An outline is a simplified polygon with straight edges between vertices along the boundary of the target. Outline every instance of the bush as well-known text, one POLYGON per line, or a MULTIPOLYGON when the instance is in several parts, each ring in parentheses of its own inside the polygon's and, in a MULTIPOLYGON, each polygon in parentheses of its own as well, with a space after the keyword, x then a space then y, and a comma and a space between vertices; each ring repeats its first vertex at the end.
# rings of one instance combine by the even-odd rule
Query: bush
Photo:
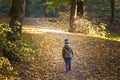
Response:
MULTIPOLYGON (((15 41, 11 41, 7 39, 7 33, 11 33, 16 35, 17 34, 13 33, 12 29, 7 25, 2 25, 1 23, 0 28, 0 43, 1 47, 0 45, 0 51, 6 50, 4 51, 10 52, 10 54, 6 54, 11 56, 9 57, 13 59, 12 60, 26 61, 27 60, 27 61, 31 59, 34 59, 29 57, 33 55, 30 55, 34 53, 34 50, 30 47, 32 46, 28 46, 30 45, 25 42, 24 43, 22 39, 20 40, 15 41), (26 57, 26 56, 30 56, 27 58, 26 57)), ((4 56, 4 53, 3 54, 4 56)))
MULTIPOLYGON (((4 49, 9 52, 11 53, 8 55, 12 55, 10 57, 14 60, 19 60, 23 62, 30 62, 34 61, 34 57, 33 54, 35 53, 35 49, 36 47, 31 43, 33 43, 31 37, 31 35, 25 35, 25 33, 23 37, 22 35, 22 39, 18 41, 13 42, 8 40, 7 39, 7 34, 8 32, 11 33, 13 32, 11 28, 7 25, 4 25, 0 24, 0 55, 4 49)), ((0 80, 2 79, 3 80, 3 79, 8 80, 20 80, 18 72, 18 70, 15 70, 11 63, 12 62, 14 61, 7 60, 10 58, 4 57, 3 58, 1 54, 0 59, 0 80)), ((18 61, 17 63, 19 63, 18 61)), ((4 56, 4 53, 3 54, 4 56)))
POLYGON ((0 45, 0 51, 4 50, 2 49, 6 47, 10 44, 10 41, 7 40, 7 32, 11 32, 11 30, 8 26, 0 24, 0 43, 1 47, 0 45))
POLYGON ((18 72, 14 70, 12 65, 10 63, 8 59, 4 57, 0 57, 0 80, 2 79, 3 80, 3 79, 6 80, 15 80, 13 79, 18 80, 19 80, 18 76, 18 72))

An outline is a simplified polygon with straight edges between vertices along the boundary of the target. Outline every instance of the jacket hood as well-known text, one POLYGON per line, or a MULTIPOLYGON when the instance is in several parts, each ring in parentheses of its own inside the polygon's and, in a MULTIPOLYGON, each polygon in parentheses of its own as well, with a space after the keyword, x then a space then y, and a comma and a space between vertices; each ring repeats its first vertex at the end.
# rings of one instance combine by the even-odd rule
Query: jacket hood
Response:
POLYGON ((65 44, 64 48, 65 47, 67 49, 71 48, 70 47, 70 45, 69 44, 65 44))

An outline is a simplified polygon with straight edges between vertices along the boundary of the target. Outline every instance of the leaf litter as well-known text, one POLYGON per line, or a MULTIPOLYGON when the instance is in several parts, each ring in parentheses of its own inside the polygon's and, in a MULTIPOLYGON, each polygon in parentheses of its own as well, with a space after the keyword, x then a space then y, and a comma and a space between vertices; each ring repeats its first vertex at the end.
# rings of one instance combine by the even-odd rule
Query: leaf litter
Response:
POLYGON ((43 32, 45 33, 40 32, 40 34, 31 34, 33 41, 36 44, 37 48, 36 52, 34 55, 35 59, 34 61, 30 63, 23 63, 22 65, 24 64, 24 68, 23 66, 21 67, 20 65, 21 71, 20 70, 21 75, 20 76, 22 80, 119 80, 120 78, 119 76, 120 72, 120 52, 119 54, 120 48, 120 42, 116 41, 110 41, 110 40, 93 37, 87 36, 78 35, 64 34, 59 33, 43 32), (62 48, 64 45, 64 38, 69 38, 70 42, 70 43, 73 47, 74 51, 74 55, 72 63, 72 70, 66 74, 65 71, 65 64, 63 59, 62 58, 62 48))

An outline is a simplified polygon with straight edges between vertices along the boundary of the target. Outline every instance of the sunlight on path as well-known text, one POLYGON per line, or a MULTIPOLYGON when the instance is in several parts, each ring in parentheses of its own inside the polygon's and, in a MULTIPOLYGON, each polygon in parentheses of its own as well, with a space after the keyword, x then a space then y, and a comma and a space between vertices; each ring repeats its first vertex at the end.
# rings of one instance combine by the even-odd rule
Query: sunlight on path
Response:
MULTIPOLYGON (((117 74, 115 73, 118 73, 114 71, 110 71, 106 64, 104 64, 104 60, 107 56, 107 59, 110 58, 110 61, 111 61, 111 56, 109 57, 109 52, 112 52, 116 54, 116 56, 119 55, 119 44, 115 42, 116 43, 114 43, 109 40, 102 39, 98 38, 94 38, 95 36, 86 35, 75 33, 66 32, 62 30, 53 28, 39 26, 35 27, 36 26, 31 26, 29 27, 23 27, 23 32, 33 34, 33 41, 36 41, 39 46, 40 51, 42 51, 39 53, 44 53, 43 56, 41 56, 40 60, 36 60, 36 63, 39 63, 35 66, 42 65, 44 65, 43 64, 39 64, 40 62, 41 61, 41 63, 44 62, 45 65, 46 62, 46 66, 41 68, 39 68, 46 72, 44 72, 46 77, 40 80, 117 80, 119 79, 115 79, 117 74), (66 37, 71 40, 71 44, 73 47, 75 55, 74 53, 74 55, 72 64, 72 68, 70 72, 66 74, 65 71, 65 64, 62 58, 61 53, 62 48, 64 44, 63 41, 66 37), (43 58, 42 57, 44 57, 42 62, 41 60, 43 58), (106 76, 101 76, 104 75, 106 76), (49 64, 49 68, 48 66, 49 64), (111 76, 112 75, 114 76, 111 76), (48 79, 49 78, 51 79, 48 79)), ((107 65, 111 65, 111 62, 108 60, 107 63, 110 63, 110 64, 107 65)), ((119 62, 115 62, 117 63, 112 63, 114 65, 119 62)), ((116 68, 113 68, 113 70, 116 70, 117 66, 116 68)))
POLYGON ((89 35, 77 33, 73 33, 64 31, 60 29, 52 28, 40 26, 32 26, 26 27, 24 26, 22 30, 24 31, 22 32, 34 34, 48 33, 54 33, 63 34, 74 35, 83 36, 94 37, 104 39, 108 40, 107 39, 107 38, 97 36, 93 35, 95 36, 91 35, 89 35))
POLYGON ((22 80, 120 80, 120 79, 118 79, 120 76, 119 77, 120 64, 119 66, 120 60, 120 42, 112 41, 106 39, 96 38, 97 36, 86 35, 78 33, 72 33, 64 31, 63 30, 52 27, 46 27, 36 24, 39 26, 34 25, 35 24, 31 19, 31 23, 34 26, 28 25, 26 25, 22 27, 23 29, 22 28, 23 33, 29 37, 29 36, 33 36, 29 38, 31 39, 27 44, 29 43, 31 44, 27 46, 29 47, 33 47, 33 44, 36 46, 38 47, 34 47, 35 51, 31 53, 35 55, 34 59, 36 59, 31 63, 30 64, 25 62, 15 66, 19 66, 15 69, 19 68, 17 69, 22 68, 18 71, 20 71, 20 77, 24 77, 23 78, 22 80), (64 45, 64 39, 66 38, 70 39, 70 43, 72 46, 74 50, 75 55, 74 53, 72 64, 72 69, 66 75, 65 68, 65 64, 61 54, 62 50, 62 48, 64 45), (34 42, 32 45, 30 42, 34 42))
MULTIPOLYGON (((36 34, 40 35, 38 34, 43 34, 44 36, 44 41, 47 40, 51 40, 51 38, 53 38, 52 40, 53 44, 50 45, 48 44, 47 45, 49 49, 49 46, 53 47, 48 50, 50 50, 54 49, 52 53, 53 55, 51 56, 55 56, 53 58, 54 61, 55 59, 54 64, 50 64, 55 66, 54 67, 55 68, 60 69, 58 70, 54 70, 57 72, 53 73, 50 73, 50 75, 54 75, 52 74, 56 75, 51 77, 55 77, 55 80, 59 79, 62 80, 78 80, 82 78, 82 80, 86 80, 85 79, 81 73, 78 71, 82 69, 79 69, 79 65, 77 65, 78 63, 77 64, 78 59, 75 53, 72 66, 72 70, 67 74, 65 72, 64 67, 65 69, 64 65, 65 66, 62 58, 60 54, 58 53, 61 53, 61 49, 63 45, 63 39, 67 37, 72 38, 76 39, 75 38, 74 35, 78 35, 75 33, 65 32, 65 31, 58 29, 53 28, 41 27, 23 27, 23 32, 28 33, 36 34), (55 45, 54 41, 55 43, 57 39, 57 42, 60 42, 56 44, 55 45), (73 36, 71 37, 70 37, 72 33, 73 36), (53 46, 54 44, 55 46, 55 47, 53 46), (45 36, 44 34, 45 32, 45 36), (57 46, 57 50, 56 48, 57 46), (59 67, 60 66, 62 67, 59 67)), ((34 39, 38 39, 41 37, 37 38, 38 36, 34 39)), ((52 65, 51 70, 53 67, 53 66, 52 65)), ((33 40, 35 41, 37 40, 33 40)), ((48 43, 48 41, 46 42, 48 43)), ((71 40, 72 42, 72 39, 71 40)))
POLYGON ((47 28, 39 27, 23 27, 23 32, 30 33, 38 34, 42 32, 46 32, 55 33, 67 34, 71 34, 69 32, 65 32, 65 31, 58 29, 60 30, 56 29, 47 28))
POLYGON ((47 33, 52 33, 65 34, 76 35, 80 35, 87 36, 89 35, 86 35, 78 33, 73 33, 64 31, 60 29, 56 29, 45 27, 38 26, 40 27, 37 26, 37 27, 32 26, 34 27, 23 27, 23 32, 28 33, 36 34, 47 33))
POLYGON ((48 29, 38 29, 38 31, 47 32, 60 33, 67 33, 69 32, 65 32, 61 30, 48 29))

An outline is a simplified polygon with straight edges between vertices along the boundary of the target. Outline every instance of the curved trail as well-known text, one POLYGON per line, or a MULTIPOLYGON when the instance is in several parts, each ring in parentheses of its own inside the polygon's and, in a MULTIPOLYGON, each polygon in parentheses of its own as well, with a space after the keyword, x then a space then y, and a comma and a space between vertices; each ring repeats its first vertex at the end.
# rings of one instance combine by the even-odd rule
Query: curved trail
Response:
MULTIPOLYGON (((45 71, 45 76, 47 75, 47 77, 42 78, 43 74, 37 79, 35 80, 118 80, 117 73, 116 69, 119 68, 119 65, 116 66, 117 63, 118 65, 120 61, 118 60, 116 60, 119 56, 120 47, 120 43, 116 41, 107 40, 107 39, 98 38, 87 35, 80 34, 74 33, 66 32, 60 29, 52 28, 48 27, 36 26, 30 26, 28 27, 23 27, 23 32, 27 33, 34 34, 33 41, 38 41, 37 45, 40 45, 39 49, 41 49, 38 51, 42 51, 43 50, 43 52, 38 52, 40 53, 44 53, 44 56, 42 56, 45 60, 42 61, 48 65, 50 66, 48 68, 48 66, 44 68, 40 68, 44 71, 45 71), (72 45, 75 53, 73 59, 72 66, 72 70, 68 73, 66 75, 65 70, 65 64, 62 58, 61 52, 63 45, 64 47, 64 43, 63 41, 66 37, 70 39, 72 45), (114 55, 111 60, 111 57, 109 53, 110 53, 114 55), (111 62, 112 59, 116 59, 115 60, 115 62, 111 62), (109 66, 112 67, 113 70, 111 70, 110 71, 109 66), (43 47, 45 45, 47 47, 43 47), (48 56, 48 58, 45 57, 48 56), (42 46, 43 48, 42 50, 42 46), (44 69, 46 68, 46 70, 44 69), (46 74, 47 72, 48 74, 46 74), (109 60, 106 60, 107 59, 109 60)), ((36 63, 39 64, 41 59, 40 60, 38 56, 38 59, 36 63)))
MULTIPOLYGON (((75 35, 81 35, 79 34, 73 33, 62 31, 64 30, 50 28, 46 27, 36 26, 38 27, 23 27, 23 32, 27 33, 38 34, 47 33, 49 36, 50 34, 56 36, 57 40, 59 40, 61 43, 63 47, 63 42, 64 38, 68 37, 72 35, 74 36, 75 35)), ((78 61, 77 53, 76 55, 75 53, 74 56, 72 64, 72 70, 70 71, 66 74, 65 71, 65 65, 62 59, 63 58, 59 58, 58 57, 57 55, 58 60, 59 59, 60 63, 60 64, 57 65, 60 66, 62 65, 62 73, 60 70, 60 74, 57 75, 59 76, 58 79, 55 80, 85 80, 85 79, 83 75, 80 71, 80 66, 76 64, 79 64, 78 61), (60 77, 62 74, 63 76, 60 78, 60 77)), ((59 57, 61 57, 61 55, 59 55, 59 57)), ((61 51, 58 52, 61 53, 61 51)), ((76 51, 74 52, 76 53, 76 51)))

